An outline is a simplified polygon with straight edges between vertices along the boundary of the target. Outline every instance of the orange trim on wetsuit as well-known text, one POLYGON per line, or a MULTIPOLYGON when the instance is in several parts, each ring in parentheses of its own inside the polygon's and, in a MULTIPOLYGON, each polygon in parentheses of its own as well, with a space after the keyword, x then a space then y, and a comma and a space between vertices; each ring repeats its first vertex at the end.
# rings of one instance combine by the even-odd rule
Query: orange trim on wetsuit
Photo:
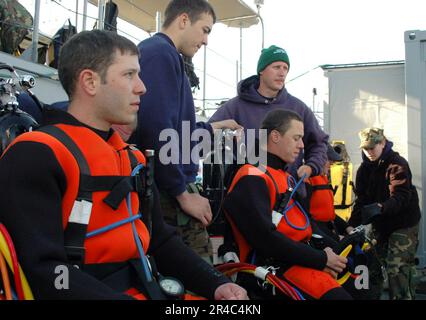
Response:
POLYGON ((333 191, 329 188, 325 188, 330 186, 328 179, 326 175, 322 175, 309 178, 309 183, 313 188, 314 186, 310 201, 310 212, 314 220, 322 222, 326 222, 333 221, 335 218, 333 191), (314 187, 321 187, 321 189, 317 189, 314 187))

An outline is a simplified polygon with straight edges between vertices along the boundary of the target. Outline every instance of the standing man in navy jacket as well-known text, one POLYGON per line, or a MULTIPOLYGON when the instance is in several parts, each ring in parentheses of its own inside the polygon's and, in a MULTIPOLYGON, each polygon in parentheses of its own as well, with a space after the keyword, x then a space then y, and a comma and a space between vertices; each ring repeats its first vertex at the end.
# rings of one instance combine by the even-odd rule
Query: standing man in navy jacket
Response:
POLYGON ((199 128, 205 129, 211 134, 214 129, 230 128, 234 129, 241 128, 233 119, 210 124, 196 121, 194 103, 190 86, 185 71, 184 64, 181 54, 191 58, 202 46, 207 44, 207 39, 216 19, 215 12, 209 3, 204 0, 172 0, 166 9, 164 22, 161 31, 150 38, 143 41, 138 45, 140 53, 141 78, 147 86, 147 93, 141 100, 138 118, 138 126, 130 141, 145 149, 154 149, 156 154, 155 171, 155 180, 161 192, 162 204, 166 221, 180 229, 185 242, 204 258, 209 259, 211 252, 205 227, 211 222, 212 214, 208 200, 200 195, 194 187, 195 178, 198 171, 198 160, 191 159, 191 151, 198 142, 191 139, 192 133, 199 128), (160 133, 165 129, 175 129, 179 153, 178 161, 170 163, 161 158, 169 141, 160 141, 160 133))
POLYGON ((320 174, 327 159, 326 155, 328 136, 320 127, 312 111, 300 100, 289 94, 285 87, 285 82, 290 66, 290 62, 287 52, 281 48, 273 45, 268 48, 263 49, 258 61, 257 70, 257 74, 241 81, 238 86, 238 95, 227 102, 215 112, 208 122, 219 121, 225 119, 233 119, 243 126, 246 134, 248 129, 259 129, 262 120, 269 111, 277 109, 289 110, 295 112, 302 118, 304 125, 304 136, 303 140, 305 148, 298 158, 288 170, 295 177, 301 177, 306 174, 305 181, 311 176, 320 174))

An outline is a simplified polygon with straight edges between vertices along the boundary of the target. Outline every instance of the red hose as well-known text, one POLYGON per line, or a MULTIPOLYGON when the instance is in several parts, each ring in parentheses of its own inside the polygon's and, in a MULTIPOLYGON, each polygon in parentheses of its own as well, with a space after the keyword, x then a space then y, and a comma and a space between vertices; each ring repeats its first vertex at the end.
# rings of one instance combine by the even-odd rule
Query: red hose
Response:
MULTIPOLYGON (((281 279, 272 273, 268 273, 267 278, 272 285, 273 285, 286 295, 295 300, 300 300, 299 296, 292 287, 291 285, 287 284, 285 280, 281 279)), ((215 267, 217 270, 223 273, 231 273, 231 274, 239 272, 248 271, 255 271, 257 266, 246 263, 227 263, 215 267)))

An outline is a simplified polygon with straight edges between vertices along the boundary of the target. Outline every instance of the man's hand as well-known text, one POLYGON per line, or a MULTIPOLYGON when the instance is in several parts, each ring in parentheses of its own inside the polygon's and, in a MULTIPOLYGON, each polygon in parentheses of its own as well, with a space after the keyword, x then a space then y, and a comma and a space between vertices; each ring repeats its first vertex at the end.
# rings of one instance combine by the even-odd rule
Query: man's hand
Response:
POLYGON ((214 130, 219 129, 229 129, 233 130, 242 129, 244 128, 235 121, 236 120, 230 119, 226 119, 228 120, 217 121, 219 122, 214 122, 210 124, 214 130))
POLYGON ((334 271, 327 267, 326 267, 322 270, 325 272, 329 274, 335 279, 337 279, 338 273, 334 271))
POLYGON ((354 227, 350 226, 348 226, 345 230, 345 231, 348 235, 351 234, 351 233, 354 229, 354 227))
POLYGON ((248 295, 247 297, 247 292, 245 289, 234 283, 226 283, 221 285, 215 290, 214 299, 217 300, 249 300, 248 295))
POLYGON ((205 226, 206 226, 211 222, 212 218, 212 214, 209 201, 207 199, 196 193, 190 193, 186 191, 176 197, 177 201, 178 201, 181 208, 185 213, 194 218, 198 220, 205 226))
POLYGON ((304 175, 306 174, 304 181, 305 183, 309 179, 312 174, 312 168, 308 165, 303 165, 298 168, 297 173, 298 177, 300 178, 304 175))
POLYGON ((322 271, 324 271, 333 275, 330 271, 332 271, 337 274, 336 275, 344 270, 346 266, 347 260, 345 257, 342 257, 333 252, 333 250, 329 247, 328 247, 323 250, 326 252, 327 256, 327 261, 326 268, 322 271))

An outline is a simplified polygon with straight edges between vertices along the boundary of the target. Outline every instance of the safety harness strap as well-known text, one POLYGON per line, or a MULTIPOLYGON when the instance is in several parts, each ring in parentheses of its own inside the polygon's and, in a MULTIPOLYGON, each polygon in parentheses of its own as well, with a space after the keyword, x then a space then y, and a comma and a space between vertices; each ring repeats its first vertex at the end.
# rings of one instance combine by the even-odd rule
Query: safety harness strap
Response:
POLYGON ((275 187, 276 193, 276 199, 275 204, 273 210, 280 213, 284 211, 288 204, 290 200, 291 193, 288 189, 283 193, 279 193, 278 185, 277 184, 271 173, 267 170, 265 172, 271 179, 275 187))
MULTIPOLYGON (((84 244, 91 213, 93 199, 92 192, 83 190, 79 188, 77 197, 72 208, 68 223, 64 231, 64 245, 68 258, 71 263, 81 267, 84 262, 85 251, 84 244)), ((79 148, 66 132, 56 126, 50 125, 43 127, 37 130, 52 136, 64 144, 66 148, 70 151, 76 160, 80 171, 80 176, 90 176, 90 168, 84 156, 79 148)))
MULTIPOLYGON (((142 219, 148 230, 151 235, 152 231, 152 213, 154 209, 154 153, 149 150, 145 151, 146 164, 146 168, 140 178, 141 183, 142 187, 139 193, 140 205, 141 211, 144 212, 142 219)), ((134 157, 133 153, 129 149, 129 153, 134 157)))
POLYGON ((333 192, 333 187, 329 184, 326 184, 322 185, 315 185, 310 187, 312 187, 312 191, 323 190, 332 190, 333 192))
MULTIPOLYGON (((81 267, 84 263, 85 250, 84 244, 90 219, 93 199, 93 192, 100 191, 110 191, 103 201, 109 205, 112 209, 116 210, 129 192, 134 191, 142 193, 141 181, 138 175, 133 177, 125 176, 93 176, 91 175, 89 166, 82 152, 76 144, 67 133, 58 127, 51 125, 38 129, 43 132, 52 136, 61 142, 71 153, 74 157, 78 165, 80 172, 78 195, 73 205, 67 226, 64 231, 64 242, 68 257, 71 263, 81 267)), ((137 163, 137 158, 133 155, 133 162, 137 163)))

